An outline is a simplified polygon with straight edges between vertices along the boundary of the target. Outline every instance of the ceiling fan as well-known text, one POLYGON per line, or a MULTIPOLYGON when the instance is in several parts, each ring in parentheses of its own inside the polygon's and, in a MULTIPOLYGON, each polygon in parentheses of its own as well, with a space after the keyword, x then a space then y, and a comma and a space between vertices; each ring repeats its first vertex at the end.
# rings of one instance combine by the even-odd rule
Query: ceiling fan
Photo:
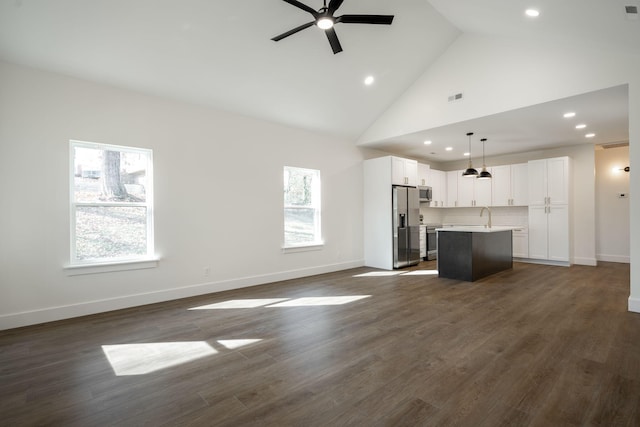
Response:
POLYGON ((317 11, 306 5, 296 0, 282 0, 309 13, 313 16, 314 20, 270 39, 277 42, 315 24, 320 28, 324 30, 334 53, 337 54, 343 50, 337 36, 333 26, 338 23, 373 24, 390 25, 395 17, 392 15, 355 15, 351 14, 334 17, 334 13, 342 4, 344 0, 330 0, 328 6, 326 0, 323 1, 324 6, 317 11))

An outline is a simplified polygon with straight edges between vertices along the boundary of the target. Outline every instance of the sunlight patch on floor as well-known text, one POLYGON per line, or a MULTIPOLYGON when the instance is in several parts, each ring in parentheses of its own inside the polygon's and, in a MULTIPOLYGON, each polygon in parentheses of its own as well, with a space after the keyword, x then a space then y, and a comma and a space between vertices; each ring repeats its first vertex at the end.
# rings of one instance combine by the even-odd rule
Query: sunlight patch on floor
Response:
POLYGON ((144 343, 109 345, 103 345, 102 348, 114 372, 118 376, 141 375, 147 374, 217 354, 218 352, 207 343, 203 341, 188 341, 186 342, 144 343))
POLYGON ((415 270, 400 274, 403 276, 423 275, 438 275, 438 270, 415 270))
POLYGON ((399 271, 376 271, 372 272, 364 273, 352 276, 353 277, 383 277, 390 276, 399 275, 403 272, 399 271))
POLYGON ((345 296, 304 297, 294 299, 284 298, 262 299, 233 300, 190 308, 189 310, 203 310, 226 309, 233 309, 250 308, 265 307, 269 308, 278 307, 318 306, 342 305, 366 298, 371 297, 371 295, 349 295, 345 296))
POLYGON ((232 350, 262 341, 262 339, 235 339, 231 340, 218 340, 217 342, 222 345, 228 349, 232 350))
POLYGON ((286 307, 309 306, 318 306, 341 305, 371 297, 371 295, 355 295, 353 296, 338 296, 316 297, 309 297, 299 298, 267 306, 268 307, 286 307))
POLYGON ((212 304, 196 307, 191 308, 188 310, 199 310, 222 309, 256 308, 269 305, 283 301, 285 301, 289 298, 272 298, 270 299, 251 299, 231 300, 219 303, 212 304))
POLYGON ((396 270, 392 271, 376 271, 355 275, 351 277, 382 277, 397 276, 402 275, 400 276, 423 275, 438 275, 438 270, 414 270, 405 272, 400 270, 396 270))

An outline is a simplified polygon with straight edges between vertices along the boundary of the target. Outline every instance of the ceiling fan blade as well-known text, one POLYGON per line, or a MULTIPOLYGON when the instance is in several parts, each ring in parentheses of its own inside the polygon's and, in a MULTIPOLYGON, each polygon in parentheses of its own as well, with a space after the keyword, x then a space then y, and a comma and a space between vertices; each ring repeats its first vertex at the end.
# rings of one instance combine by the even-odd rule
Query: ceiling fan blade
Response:
POLYGON ((332 48, 334 54, 336 54, 342 51, 343 50, 339 41, 336 33, 334 29, 330 27, 330 29, 325 30, 327 37, 332 48))
POLYGON ((332 15, 342 4, 344 0, 332 0, 329 2, 328 9, 328 13, 332 15))
POLYGON ((369 24, 373 24, 390 25, 394 19, 394 15, 343 15, 335 18, 336 23, 340 22, 343 23, 369 24))
POLYGON ((310 27, 315 24, 315 20, 311 22, 307 23, 293 29, 277 36, 272 38, 271 40, 276 41, 276 42, 281 40, 302 30, 310 27))
POLYGON ((312 14, 316 19, 318 15, 317 11, 306 5, 296 0, 282 0, 311 14, 312 14))

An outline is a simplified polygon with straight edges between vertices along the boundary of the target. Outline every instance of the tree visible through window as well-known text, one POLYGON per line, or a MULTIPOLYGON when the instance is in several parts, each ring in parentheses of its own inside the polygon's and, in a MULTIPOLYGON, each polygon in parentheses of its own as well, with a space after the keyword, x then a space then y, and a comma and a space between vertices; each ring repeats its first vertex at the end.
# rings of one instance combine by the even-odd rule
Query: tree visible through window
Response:
POLYGON ((284 246, 288 247, 314 245, 321 244, 321 228, 320 213, 321 209, 320 184, 320 170, 298 168, 285 166, 284 171, 284 246))
POLYGON ((71 263, 103 262, 125 260, 147 259, 153 255, 152 153, 150 150, 91 143, 71 141, 72 164, 71 189, 71 263))

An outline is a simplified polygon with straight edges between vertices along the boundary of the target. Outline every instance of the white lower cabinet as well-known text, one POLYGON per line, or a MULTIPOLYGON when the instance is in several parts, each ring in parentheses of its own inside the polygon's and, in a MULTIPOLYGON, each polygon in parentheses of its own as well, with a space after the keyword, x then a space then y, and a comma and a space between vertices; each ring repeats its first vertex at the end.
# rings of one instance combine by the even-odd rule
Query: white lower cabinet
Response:
POLYGON ((518 229, 512 231, 513 247, 513 257, 520 258, 529 258, 529 250, 528 233, 526 229, 518 229))

